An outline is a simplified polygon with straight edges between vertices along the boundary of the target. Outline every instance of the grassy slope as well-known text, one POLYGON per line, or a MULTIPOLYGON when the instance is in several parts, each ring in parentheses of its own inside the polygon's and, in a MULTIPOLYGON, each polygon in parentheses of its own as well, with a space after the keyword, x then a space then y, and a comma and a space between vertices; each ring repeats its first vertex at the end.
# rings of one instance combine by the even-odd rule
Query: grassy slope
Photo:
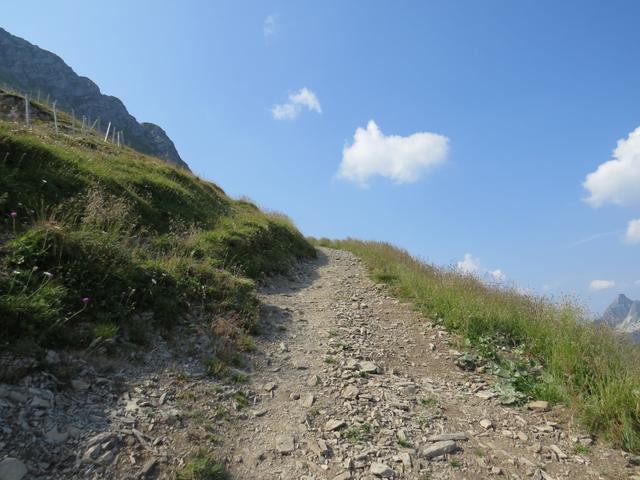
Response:
POLYGON ((28 338, 31 344, 85 346, 98 337, 112 337, 117 334, 130 341, 142 342, 147 328, 168 328, 194 310, 232 318, 239 331, 251 330, 257 313, 254 281, 266 275, 286 271, 295 259, 314 255, 313 249, 285 216, 264 213, 250 202, 231 200, 219 187, 159 160, 102 142, 96 136, 75 137, 53 134, 50 125, 38 125, 31 131, 20 125, 0 122, 0 324, 8 345, 28 338), (15 222, 9 213, 16 212, 15 222))
POLYGON ((484 357, 512 376, 512 383, 520 393, 530 397, 565 403, 574 408, 583 422, 592 432, 601 434, 615 444, 631 451, 640 452, 640 349, 604 328, 599 328, 582 320, 581 311, 570 305, 556 305, 544 299, 523 295, 513 290, 486 285, 475 278, 422 263, 405 252, 388 244, 353 240, 331 241, 322 239, 318 244, 351 251, 361 258, 369 268, 374 279, 391 285, 398 296, 413 303, 414 307, 429 318, 437 319, 450 330, 459 334, 484 357), (521 352, 520 356, 504 355, 501 349, 504 345, 511 352, 521 352))

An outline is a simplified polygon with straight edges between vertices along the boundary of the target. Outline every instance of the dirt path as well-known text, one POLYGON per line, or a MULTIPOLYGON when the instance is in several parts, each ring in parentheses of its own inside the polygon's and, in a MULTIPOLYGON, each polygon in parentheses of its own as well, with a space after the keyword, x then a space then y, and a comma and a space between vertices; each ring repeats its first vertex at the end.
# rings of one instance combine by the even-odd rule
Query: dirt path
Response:
MULTIPOLYGON (((201 457, 222 459, 233 479, 283 479, 287 480, 387 478, 426 479, 599 479, 640 478, 637 467, 630 468, 624 454, 593 441, 573 425, 567 412, 559 408, 538 412, 502 407, 489 388, 496 378, 459 369, 454 362, 459 354, 452 350, 453 337, 423 319, 368 280, 364 266, 348 252, 322 249, 317 260, 301 264, 290 279, 274 278, 261 293, 264 309, 256 347, 240 370, 232 370, 221 380, 206 374, 217 340, 211 335, 210 318, 198 318, 179 324, 167 339, 150 331, 149 349, 138 349, 116 356, 101 347, 84 352, 47 353, 51 369, 28 374, 15 383, 0 383, 0 479, 173 479, 189 465, 203 465, 189 459, 198 450, 201 457)), ((5 370, 18 372, 18 365, 5 370)))
POLYGON ((462 371, 453 364, 458 353, 450 350, 451 336, 437 327, 433 327, 370 281, 362 264, 348 252, 323 249, 317 262, 306 266, 298 280, 275 283, 263 291, 265 335, 259 338, 254 371, 248 385, 253 401, 245 417, 228 424, 224 445, 233 479, 346 479, 350 478, 473 479, 494 477, 548 479, 628 478, 630 474, 623 453, 598 444, 566 422, 567 413, 558 408, 550 412, 533 412, 520 408, 505 408, 494 398, 489 398, 491 377, 462 371))

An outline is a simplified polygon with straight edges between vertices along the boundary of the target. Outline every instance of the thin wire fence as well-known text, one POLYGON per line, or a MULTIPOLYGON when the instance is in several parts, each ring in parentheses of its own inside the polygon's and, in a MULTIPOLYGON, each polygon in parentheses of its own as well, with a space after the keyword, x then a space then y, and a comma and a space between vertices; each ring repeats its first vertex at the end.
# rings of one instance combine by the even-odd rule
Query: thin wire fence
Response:
POLYGON ((114 123, 107 121, 107 127, 104 132, 101 128, 101 117, 93 118, 82 114, 81 119, 77 118, 72 108, 70 114, 62 111, 58 107, 58 102, 48 94, 46 96, 39 91, 31 92, 21 92, 10 86, 0 83, 0 94, 11 95, 22 98, 24 105, 24 122, 29 128, 36 122, 48 123, 44 117, 51 117, 50 123, 53 123, 54 130, 56 135, 64 134, 74 136, 94 136, 107 143, 111 143, 118 147, 126 146, 124 132, 118 129, 114 123), (42 111, 46 115, 38 115, 42 111))

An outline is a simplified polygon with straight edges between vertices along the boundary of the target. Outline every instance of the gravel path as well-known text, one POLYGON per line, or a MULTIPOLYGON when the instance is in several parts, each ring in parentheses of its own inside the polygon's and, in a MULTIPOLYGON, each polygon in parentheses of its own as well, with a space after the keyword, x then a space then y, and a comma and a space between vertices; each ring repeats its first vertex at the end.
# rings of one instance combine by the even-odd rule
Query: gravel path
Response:
POLYGON ((459 369, 453 362, 460 354, 450 347, 453 339, 446 331, 431 325, 367 278, 365 267, 350 253, 322 248, 318 261, 305 267, 298 280, 275 282, 263 291, 265 333, 259 341, 256 368, 249 385, 256 396, 249 416, 229 426, 225 446, 233 478, 254 479, 311 479, 390 478, 432 479, 523 478, 546 479, 628 478, 630 473, 623 453, 595 443, 582 431, 572 428, 565 410, 540 411, 502 407, 489 389, 492 377, 459 369))
POLYGON ((264 307, 255 349, 237 369, 231 369, 222 381, 207 375, 206 365, 219 340, 211 333, 210 318, 196 316, 175 328, 167 339, 151 331, 151 348, 113 355, 106 344, 84 352, 47 353, 48 369, 18 376, 18 371, 29 371, 28 360, 6 358, 0 351, 0 378, 17 377, 15 383, 0 383, 0 480, 45 479, 174 479, 195 451, 223 460, 232 479, 361 479, 366 478, 449 479, 640 479, 639 460, 585 436, 564 408, 503 407, 490 389, 496 378, 477 371, 466 371, 457 367, 456 339, 431 324, 369 280, 364 267, 351 253, 321 248, 317 261, 303 263, 289 278, 273 278, 260 293, 264 307))

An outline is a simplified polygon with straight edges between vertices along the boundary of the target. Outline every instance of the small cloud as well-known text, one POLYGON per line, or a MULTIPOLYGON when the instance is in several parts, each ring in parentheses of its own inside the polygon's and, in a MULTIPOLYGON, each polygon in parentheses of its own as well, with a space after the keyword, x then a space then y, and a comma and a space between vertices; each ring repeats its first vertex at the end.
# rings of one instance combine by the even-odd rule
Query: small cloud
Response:
POLYGON ((500 269, 497 269, 495 270, 487 272, 497 281, 501 281, 505 280, 506 276, 500 269))
POLYGON ((628 243, 635 244, 640 244, 640 219, 637 219, 629 221, 626 233, 625 238, 628 243))
POLYGON ((615 282, 611 280, 592 280, 589 286, 592 291, 597 291, 609 289, 614 287, 615 286, 615 282))
POLYGON ((273 36, 277 33, 277 29, 278 17, 276 14, 269 14, 265 19, 263 23, 263 33, 266 40, 273 36))
POLYGON ((473 257, 470 253, 466 253, 462 261, 457 262, 457 268, 459 272, 466 274, 476 274, 480 272, 480 259, 473 257))
POLYGON ((304 108, 310 111, 314 111, 318 113, 322 113, 322 108, 314 92, 305 87, 297 92, 289 94, 287 103, 281 104, 277 104, 273 106, 271 110, 274 118, 279 120, 288 119, 292 120, 298 117, 298 116, 304 108))
POLYGON ((385 135, 373 120, 369 120, 366 128, 357 128, 354 137, 353 144, 344 146, 338 177, 365 185, 370 177, 377 175, 388 178, 399 184, 404 183, 410 183, 419 180, 428 169, 436 167, 446 161, 449 149, 449 139, 445 136, 429 132, 419 132, 407 136, 391 135, 385 135))
POLYGON ((610 203, 625 206, 640 206, 640 164, 640 126, 623 139, 619 139, 613 153, 613 159, 603 163, 593 172, 587 175, 583 185, 590 195, 586 200, 592 207, 598 207, 606 203, 610 203))
POLYGON ((461 273, 469 275, 482 276, 488 277, 494 281, 501 282, 505 280, 506 276, 501 269, 491 270, 485 270, 482 266, 479 258, 475 257, 470 253, 466 253, 463 260, 457 262, 456 269, 461 273))

